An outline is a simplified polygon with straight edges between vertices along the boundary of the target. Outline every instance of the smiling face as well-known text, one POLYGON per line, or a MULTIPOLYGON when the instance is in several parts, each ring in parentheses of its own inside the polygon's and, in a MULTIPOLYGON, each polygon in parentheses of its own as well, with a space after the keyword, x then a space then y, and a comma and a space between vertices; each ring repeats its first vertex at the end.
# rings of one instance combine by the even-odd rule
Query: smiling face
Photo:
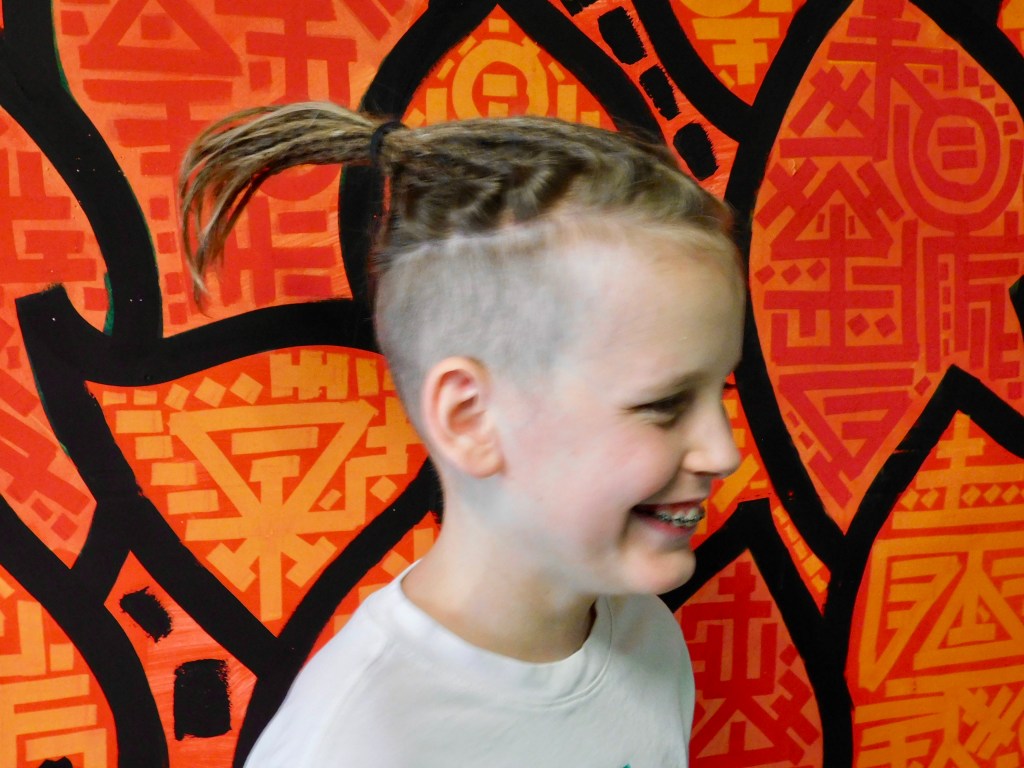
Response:
POLYGON ((581 291, 575 312, 579 332, 560 354, 548 378, 531 386, 498 385, 502 403, 507 511, 501 523, 520 557, 560 587, 581 594, 662 593, 688 581, 696 565, 689 541, 696 525, 672 524, 696 516, 714 481, 734 471, 740 459, 722 403, 724 382, 740 360, 745 296, 738 271, 729 254, 698 248, 681 237, 622 236, 572 244, 570 278, 581 291))

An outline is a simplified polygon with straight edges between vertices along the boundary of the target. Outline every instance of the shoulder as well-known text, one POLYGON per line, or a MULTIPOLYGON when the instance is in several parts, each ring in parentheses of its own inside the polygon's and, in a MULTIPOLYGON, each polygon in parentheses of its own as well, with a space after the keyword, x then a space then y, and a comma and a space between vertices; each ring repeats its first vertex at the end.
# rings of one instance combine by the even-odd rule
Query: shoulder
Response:
POLYGON ((346 755, 360 755, 363 748, 377 751, 381 745, 380 734, 372 730, 373 722, 362 715, 386 705, 390 678, 396 674, 394 640, 386 625, 379 620, 379 610, 388 599, 388 587, 371 597, 353 616, 345 627, 312 657, 296 678, 280 708, 260 736, 246 763, 247 768, 303 768, 328 764, 335 758, 342 744, 346 755))

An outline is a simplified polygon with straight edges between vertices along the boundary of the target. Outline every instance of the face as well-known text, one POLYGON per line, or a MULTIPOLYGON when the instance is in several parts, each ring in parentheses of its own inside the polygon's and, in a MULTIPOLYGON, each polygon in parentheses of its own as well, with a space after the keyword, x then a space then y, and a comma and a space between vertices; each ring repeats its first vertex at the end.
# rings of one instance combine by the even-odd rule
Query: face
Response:
POLYGON ((571 277, 581 290, 579 333, 556 357, 555 369, 539 384, 501 390, 505 471, 510 503, 504 523, 518 553, 555 584, 580 594, 663 593, 685 582, 692 574, 696 563, 689 542, 696 524, 678 526, 663 520, 696 515, 710 492, 712 481, 733 472, 740 459, 722 403, 724 382, 740 360, 745 295, 736 268, 724 254, 693 252, 693 245, 640 239, 629 244, 578 243, 575 263, 587 264, 587 271, 571 277))

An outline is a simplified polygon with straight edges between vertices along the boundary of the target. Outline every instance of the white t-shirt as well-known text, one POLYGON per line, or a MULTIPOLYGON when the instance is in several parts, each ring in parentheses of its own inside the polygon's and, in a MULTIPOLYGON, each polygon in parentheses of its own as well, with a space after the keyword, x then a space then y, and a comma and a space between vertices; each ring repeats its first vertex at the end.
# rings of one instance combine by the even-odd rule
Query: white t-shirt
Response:
POLYGON ((693 672, 678 623, 660 600, 652 595, 599 598, 594 625, 583 647, 567 659, 550 663, 528 663, 474 647, 439 624, 407 599, 398 579, 366 600, 343 629, 300 672, 279 711, 257 741, 245 768, 548 768, 686 768, 694 702, 693 672))

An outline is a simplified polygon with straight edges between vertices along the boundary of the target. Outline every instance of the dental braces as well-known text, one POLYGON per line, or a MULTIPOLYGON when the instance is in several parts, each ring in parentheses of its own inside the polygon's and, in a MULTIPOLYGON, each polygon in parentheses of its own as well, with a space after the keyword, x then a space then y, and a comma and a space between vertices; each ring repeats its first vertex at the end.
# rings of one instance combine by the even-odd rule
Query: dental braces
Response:
POLYGON ((696 513, 689 511, 674 514, 659 511, 654 513, 654 517, 660 521, 670 524, 677 528, 697 526, 705 517, 705 513, 703 509, 698 509, 696 513))

